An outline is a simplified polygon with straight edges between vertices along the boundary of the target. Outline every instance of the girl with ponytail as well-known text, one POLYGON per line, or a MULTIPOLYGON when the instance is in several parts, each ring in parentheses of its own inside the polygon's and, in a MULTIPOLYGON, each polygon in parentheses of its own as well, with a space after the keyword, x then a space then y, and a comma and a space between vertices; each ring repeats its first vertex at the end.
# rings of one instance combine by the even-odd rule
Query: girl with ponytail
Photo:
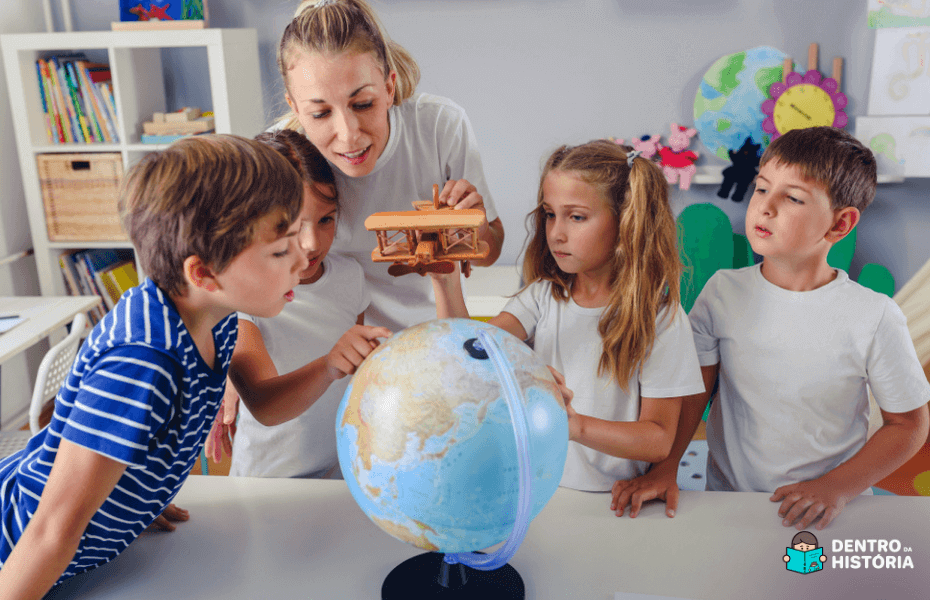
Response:
MULTIPOLYGON (((573 147, 561 146, 545 161, 535 210, 527 216, 530 233, 523 266, 524 286, 490 322, 533 344, 535 351, 559 374, 569 416, 570 446, 561 485, 586 491, 610 491, 615 481, 646 473, 650 463, 667 457, 675 436, 682 397, 703 392, 704 387, 688 319, 679 303, 680 262, 676 245, 676 225, 668 203, 668 183, 657 165, 610 141, 600 140, 573 147)), ((467 316, 458 277, 434 275, 433 280, 439 316, 467 316)))

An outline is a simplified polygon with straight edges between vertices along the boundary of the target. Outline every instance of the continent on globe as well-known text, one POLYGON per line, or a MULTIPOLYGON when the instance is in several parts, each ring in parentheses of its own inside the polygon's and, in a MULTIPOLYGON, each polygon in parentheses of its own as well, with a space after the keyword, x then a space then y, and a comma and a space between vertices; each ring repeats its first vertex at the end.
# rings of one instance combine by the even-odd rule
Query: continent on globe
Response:
POLYGON ((492 361, 470 348, 480 329, 491 335, 511 365, 526 408, 532 482, 532 518, 547 504, 562 477, 568 442, 567 416, 561 394, 548 368, 525 343, 503 330, 472 319, 443 319, 420 324, 394 334, 370 354, 355 373, 338 410, 336 423, 338 459, 349 489, 364 513, 387 534, 423 549, 448 553, 481 550, 502 542, 513 530, 519 489, 519 472, 515 436, 504 390, 492 361))

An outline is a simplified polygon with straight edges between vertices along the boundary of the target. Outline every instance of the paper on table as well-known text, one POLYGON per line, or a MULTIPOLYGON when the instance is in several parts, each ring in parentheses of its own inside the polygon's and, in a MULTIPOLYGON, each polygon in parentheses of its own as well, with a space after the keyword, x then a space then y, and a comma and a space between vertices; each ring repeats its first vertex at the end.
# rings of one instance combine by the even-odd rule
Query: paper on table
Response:
POLYGON ((0 333, 4 333, 25 320, 24 318, 17 316, 0 316, 0 333))
POLYGON ((677 597, 661 596, 647 594, 616 592, 615 595, 614 600, 688 600, 686 599, 677 597))

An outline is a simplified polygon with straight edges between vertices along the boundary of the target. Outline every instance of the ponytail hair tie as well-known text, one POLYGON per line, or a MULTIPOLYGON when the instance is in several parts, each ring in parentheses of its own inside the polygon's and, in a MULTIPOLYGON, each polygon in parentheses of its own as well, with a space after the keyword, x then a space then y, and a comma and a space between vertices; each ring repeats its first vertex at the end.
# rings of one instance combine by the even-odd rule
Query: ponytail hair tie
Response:
POLYGON ((634 159, 641 156, 642 152, 638 150, 633 150, 628 153, 626 162, 627 162, 628 167, 632 167, 634 159))

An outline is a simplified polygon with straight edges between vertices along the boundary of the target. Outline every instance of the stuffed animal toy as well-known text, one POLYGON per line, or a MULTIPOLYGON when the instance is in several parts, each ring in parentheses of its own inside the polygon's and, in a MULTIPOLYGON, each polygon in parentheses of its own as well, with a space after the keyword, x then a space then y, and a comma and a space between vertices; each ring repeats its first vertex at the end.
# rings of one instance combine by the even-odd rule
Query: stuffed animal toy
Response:
POLYGON ((687 149, 690 143, 691 138, 697 134, 697 129, 689 128, 672 123, 670 127, 671 133, 668 140, 669 147, 657 144, 659 154, 661 158, 660 162, 669 184, 679 183, 680 189, 687 191, 690 187, 691 181, 697 169, 694 163, 699 155, 687 149))
POLYGON ((749 186, 755 177, 760 160, 761 144, 752 144, 752 137, 747 137, 739 151, 727 150, 733 164, 722 171, 723 181, 717 195, 721 198, 728 198, 733 188, 732 200, 736 202, 742 201, 749 186))

